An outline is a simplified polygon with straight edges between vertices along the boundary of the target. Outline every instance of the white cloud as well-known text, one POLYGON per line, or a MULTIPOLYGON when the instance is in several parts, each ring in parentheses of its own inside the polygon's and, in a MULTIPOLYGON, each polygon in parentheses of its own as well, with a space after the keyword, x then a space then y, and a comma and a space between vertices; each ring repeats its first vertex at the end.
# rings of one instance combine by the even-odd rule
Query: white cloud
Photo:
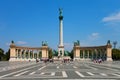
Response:
POLYGON ((97 40, 99 37, 100 39, 100 37, 99 33, 91 33, 93 34, 89 35, 89 40, 97 40))
POLYGON ((116 13, 115 13, 103 18, 102 21, 105 22, 120 22, 120 12, 116 13))
POLYGON ((10 46, 10 43, 6 43, 7 46, 10 46))
POLYGON ((27 44, 27 42, 23 41, 17 41, 16 44, 21 45, 27 44))

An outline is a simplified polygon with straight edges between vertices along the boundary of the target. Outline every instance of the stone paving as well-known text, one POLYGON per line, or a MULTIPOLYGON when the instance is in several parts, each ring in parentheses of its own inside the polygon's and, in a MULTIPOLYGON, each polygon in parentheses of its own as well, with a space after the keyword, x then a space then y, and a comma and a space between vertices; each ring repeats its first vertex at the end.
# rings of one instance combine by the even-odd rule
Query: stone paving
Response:
POLYGON ((11 62, 5 61, 1 61, 0 64, 0 72, 9 70, 14 69, 21 68, 22 67, 29 66, 35 64, 35 62, 26 62, 28 61, 24 62, 11 62))
MULTIPOLYGON (((12 67, 13 66, 17 66, 21 64, 22 64, 21 68, 22 67, 24 68, 16 70, 10 71, 8 69, 8 73, 7 71, 2 73, 0 73, 0 80, 5 80, 3 79, 8 80, 74 80, 72 79, 77 80, 120 80, 120 63, 119 61, 115 62, 104 62, 100 64, 99 63, 95 63, 90 61, 75 61, 68 63, 64 63, 57 61, 58 62, 50 63, 49 62, 47 63, 40 62, 38 63, 33 62, 27 63, 29 62, 24 62, 10 63, 12 67), (25 65, 27 67, 24 67, 25 65), (27 65, 32 65, 30 66, 27 65)), ((6 65, 9 63, 5 63, 3 62, 4 65, 6 65)), ((2 67, 4 66, 2 65, 1 65, 2 67)))

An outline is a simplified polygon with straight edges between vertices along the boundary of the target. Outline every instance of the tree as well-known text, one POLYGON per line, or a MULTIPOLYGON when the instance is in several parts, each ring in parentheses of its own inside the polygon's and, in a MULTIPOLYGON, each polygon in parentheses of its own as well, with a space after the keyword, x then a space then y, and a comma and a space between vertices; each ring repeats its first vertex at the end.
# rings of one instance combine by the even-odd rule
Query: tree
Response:
POLYGON ((58 56, 58 51, 54 50, 53 51, 53 56, 58 56))
POLYGON ((42 56, 42 51, 39 51, 39 57, 41 60, 42 56))
POLYGON ((74 58, 74 54, 73 50, 72 50, 69 55, 70 55, 70 58, 73 59, 74 58))
POLYGON ((51 59, 53 55, 52 53, 52 49, 49 49, 49 59, 51 59))
POLYGON ((6 52, 5 56, 6 60, 9 60, 10 58, 10 49, 6 52))
POLYGON ((1 47, 0 49, 0 61, 3 60, 4 60, 4 51, 1 47))
POLYGON ((113 42, 114 48, 115 49, 116 49, 117 41, 115 41, 113 42))
POLYGON ((120 60, 120 50, 118 49, 112 49, 112 59, 115 60, 120 60))

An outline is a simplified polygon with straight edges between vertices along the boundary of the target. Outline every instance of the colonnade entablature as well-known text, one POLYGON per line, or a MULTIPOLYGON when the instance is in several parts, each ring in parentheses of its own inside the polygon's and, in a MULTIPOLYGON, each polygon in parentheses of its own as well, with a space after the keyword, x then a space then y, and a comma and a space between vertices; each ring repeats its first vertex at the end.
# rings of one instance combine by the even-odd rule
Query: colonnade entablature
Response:
POLYGON ((96 60, 100 59, 110 61, 112 61, 112 45, 110 44, 110 40, 108 40, 107 44, 102 46, 97 46, 85 47, 81 47, 79 42, 78 40, 75 44, 74 42, 73 52, 74 50, 74 60, 96 60))
POLYGON ((42 42, 42 47, 30 47, 16 46, 14 42, 12 41, 10 45, 10 57, 9 61, 35 61, 37 59, 44 59, 42 58, 47 59, 48 59, 48 52, 50 48, 49 49, 48 45, 44 44, 44 46, 42 42))

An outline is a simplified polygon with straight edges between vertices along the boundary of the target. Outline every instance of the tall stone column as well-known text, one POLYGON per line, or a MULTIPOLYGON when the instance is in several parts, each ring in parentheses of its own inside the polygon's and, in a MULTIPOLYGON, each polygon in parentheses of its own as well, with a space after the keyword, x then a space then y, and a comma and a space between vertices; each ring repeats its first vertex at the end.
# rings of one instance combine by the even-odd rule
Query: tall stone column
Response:
POLYGON ((16 49, 16 59, 18 59, 18 49, 16 49))
POLYGON ((83 50, 83 61, 85 58, 85 50, 83 50))
POLYGON ((59 9, 59 42, 58 51, 58 55, 59 57, 63 57, 64 55, 64 51, 63 38, 63 22, 62 9, 59 9))
POLYGON ((19 56, 20 56, 19 60, 21 61, 22 57, 22 49, 20 49, 20 53, 19 56))
POLYGON ((30 59, 30 50, 28 50, 28 59, 30 59))
POLYGON ((33 59, 35 59, 34 55, 34 51, 32 51, 33 57, 33 59))
POLYGON ((88 58, 89 60, 90 58, 89 59, 90 54, 89 56, 90 53, 89 50, 87 50, 88 58))
POLYGON ((24 61, 26 58, 26 50, 24 50, 24 61))

